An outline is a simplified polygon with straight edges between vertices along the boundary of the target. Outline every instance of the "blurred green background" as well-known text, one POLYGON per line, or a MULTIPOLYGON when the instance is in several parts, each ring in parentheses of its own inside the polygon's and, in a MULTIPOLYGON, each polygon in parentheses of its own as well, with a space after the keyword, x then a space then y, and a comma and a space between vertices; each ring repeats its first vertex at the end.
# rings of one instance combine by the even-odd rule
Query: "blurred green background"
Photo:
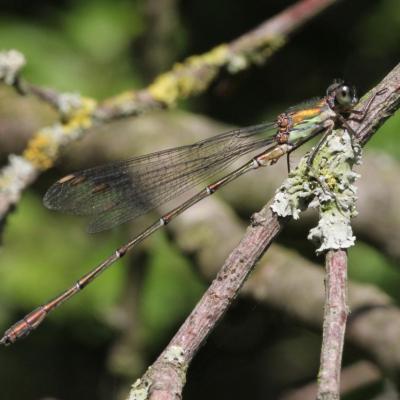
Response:
MULTIPOLYGON (((51 316, 38 331, 17 345, 0 350, 0 383, 2 399, 121 399, 131 383, 160 352, 207 286, 207 280, 196 270, 196 260, 181 250, 168 232, 156 234, 89 288, 51 316)), ((187 56, 204 52, 220 43, 232 40, 290 5, 294 1, 220 0, 168 0, 8 1, 2 0, 0 11, 0 49, 18 48, 28 59, 22 76, 35 84, 103 99, 125 90, 145 87, 160 73, 187 56)), ((282 49, 262 66, 253 67, 234 76, 222 71, 207 93, 179 104, 180 109, 205 115, 227 125, 248 125, 272 118, 287 107, 314 96, 322 95, 333 78, 342 77, 355 84, 362 95, 398 63, 400 36, 400 14, 398 0, 353 0, 339 2, 301 28, 282 49)), ((77 143, 54 169, 44 174, 24 195, 15 212, 8 218, 0 251, 0 328, 4 329, 18 318, 57 293, 127 240, 135 227, 124 226, 95 236, 86 234, 84 220, 48 212, 41 204, 41 198, 51 182, 74 169, 111 158, 94 150, 86 161, 72 155, 77 143)), ((239 300, 199 354, 190 372, 185 398, 277 398, 284 390, 314 380, 318 366, 320 333, 277 311, 246 300, 239 300), (272 363, 266 371, 254 362, 255 355, 261 353, 272 363), (237 337, 246 342, 236 347, 237 337), (293 352, 300 365, 293 365, 293 352)), ((29 99, 20 99, 10 88, 0 87, 0 113, 1 163, 6 164, 8 153, 22 151, 28 136, 57 117, 46 106, 29 99)), ((361 241, 350 252, 350 275, 353 280, 375 284, 399 302, 400 273, 398 261, 367 241, 361 241)), ((398 137, 400 119, 398 115, 389 120, 367 146, 400 160, 398 137)), ((305 229, 294 238, 287 230, 280 241, 319 263, 306 240, 305 229)), ((381 381, 372 388, 348 395, 345 399, 372 398, 381 388, 381 381)), ((121 133, 110 123, 108 137, 117 148, 121 133)), ((148 151, 160 150, 164 144, 156 141, 148 151)), ((349 351, 349 361, 361 357, 356 351, 349 351)), ((252 211, 240 211, 245 224, 252 211)), ((142 219, 140 226, 152 220, 142 219)))

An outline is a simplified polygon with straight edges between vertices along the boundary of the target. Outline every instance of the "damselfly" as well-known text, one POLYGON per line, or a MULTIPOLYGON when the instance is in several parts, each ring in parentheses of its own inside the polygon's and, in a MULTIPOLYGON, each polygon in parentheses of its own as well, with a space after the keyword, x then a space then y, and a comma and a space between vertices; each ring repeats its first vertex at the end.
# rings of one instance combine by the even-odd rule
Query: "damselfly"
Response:
POLYGON ((107 229, 137 217, 186 192, 197 184, 220 172, 240 157, 258 149, 265 149, 245 164, 210 184, 175 208, 168 212, 134 238, 119 248, 114 253, 58 296, 33 311, 6 331, 0 343, 10 344, 27 335, 43 321, 46 315, 86 286, 128 251, 188 208, 240 176, 252 170, 273 164, 284 155, 288 156, 295 149, 318 134, 325 133, 325 137, 337 126, 348 127, 346 120, 358 101, 354 87, 348 85, 341 81, 335 81, 327 90, 326 96, 289 109, 277 117, 276 121, 234 130, 194 144, 166 150, 73 173, 57 181, 47 192, 44 198, 44 203, 48 208, 78 215, 87 215, 92 218, 88 231, 95 232, 107 229))

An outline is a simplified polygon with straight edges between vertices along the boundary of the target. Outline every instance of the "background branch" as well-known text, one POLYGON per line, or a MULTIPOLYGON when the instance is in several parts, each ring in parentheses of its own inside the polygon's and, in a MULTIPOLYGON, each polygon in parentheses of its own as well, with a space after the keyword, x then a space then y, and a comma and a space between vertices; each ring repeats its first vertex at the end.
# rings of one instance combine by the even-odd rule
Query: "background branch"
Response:
POLYGON ((92 126, 118 118, 136 115, 145 111, 173 106, 179 100, 204 92, 216 76, 219 70, 225 66, 232 74, 244 69, 255 63, 262 63, 284 44, 287 35, 303 23, 334 2, 336 0, 302 0, 254 30, 249 32, 231 43, 218 46, 203 55, 190 57, 181 64, 176 64, 172 70, 161 75, 147 88, 139 91, 129 91, 97 105, 94 99, 72 94, 59 94, 52 90, 39 88, 16 78, 4 80, 5 83, 11 84, 48 102, 61 111, 63 122, 39 130, 29 142, 22 156, 11 156, 9 164, 0 173, 0 221, 4 222, 6 215, 19 200, 23 190, 36 180, 39 174, 53 165, 61 149, 71 142, 80 138, 92 126))
POLYGON ((252 225, 248 227, 247 231, 243 238, 227 259, 216 277, 194 309, 166 348, 147 371, 144 376, 133 385, 129 398, 134 399, 146 389, 149 393, 147 398, 156 399, 173 399, 180 395, 186 378, 186 370, 201 345, 221 318, 237 295, 238 291, 241 287, 257 261, 269 246, 281 229, 282 224, 272 212, 268 203, 261 211, 254 215, 252 225), (171 388, 171 382, 175 383, 171 388))

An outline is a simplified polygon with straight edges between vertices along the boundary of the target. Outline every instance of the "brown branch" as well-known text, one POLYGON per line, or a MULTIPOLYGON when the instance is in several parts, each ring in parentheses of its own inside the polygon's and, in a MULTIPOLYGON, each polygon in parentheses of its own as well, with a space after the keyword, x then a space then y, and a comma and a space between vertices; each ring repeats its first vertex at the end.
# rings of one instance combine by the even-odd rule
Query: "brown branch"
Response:
POLYGON ((335 400, 340 398, 340 376, 344 339, 348 310, 346 298, 347 284, 347 253, 343 250, 330 250, 326 256, 326 278, 325 282, 326 288, 326 292, 325 309, 323 321, 323 338, 322 345, 317 400, 335 400))
MULTIPOLYGON (((252 225, 248 227, 245 235, 238 245, 227 258, 222 268, 195 308, 166 348, 155 362, 147 371, 142 378, 136 381, 129 395, 129 399, 133 399, 140 395, 144 398, 159 399, 174 399, 181 396, 182 389, 186 378, 186 371, 191 361, 201 345, 237 295, 240 288, 258 260, 270 245, 272 241, 280 231, 285 221, 272 212, 270 208, 272 201, 254 216, 252 225)), ((390 101, 385 102, 386 106, 381 109, 381 114, 376 114, 376 119, 387 118, 387 109, 394 111, 393 101, 398 103, 398 99, 394 95, 390 101)), ((390 85, 393 79, 399 79, 400 68, 396 68, 381 82, 390 85)), ((375 97, 375 101, 370 108, 378 106, 380 97, 375 97)), ((376 126, 380 123, 376 121, 370 127, 376 126)), ((367 96, 373 96, 372 91, 367 96)))
MULTIPOLYGON (((341 245, 338 250, 330 250, 326 255, 326 295, 320 368, 317 400, 338 400, 340 396, 340 373, 346 324, 348 312, 346 301, 347 269, 347 254, 341 245)), ((392 104, 391 95, 395 100, 398 95, 400 79, 394 74, 395 79, 374 89, 370 94, 369 100, 365 100, 359 106, 362 113, 361 126, 358 125, 357 138, 361 144, 365 144, 377 129, 400 103, 398 97, 392 106, 392 109, 383 113, 382 110, 388 103, 392 104), (388 97, 380 100, 380 107, 369 107, 378 96, 388 93, 388 97), (378 122, 376 115, 382 115, 378 122)), ((345 210, 333 206, 333 211, 328 210, 328 235, 333 231, 332 219, 340 210, 342 215, 345 210)), ((320 218, 319 227, 322 220, 320 218)))
MULTIPOLYGON (((323 320, 324 296, 323 285, 324 275, 321 268, 292 251, 285 250, 278 246, 272 245, 246 283, 240 292, 245 296, 289 315, 303 324, 317 330, 321 329, 323 320)), ((348 303, 352 312, 347 326, 347 339, 375 361, 381 368, 394 374, 400 374, 400 343, 398 339, 400 332, 400 311, 393 303, 390 297, 374 286, 351 282, 348 289, 349 295, 348 303)), ((169 228, 174 233, 174 240, 183 251, 195 258, 203 274, 210 279, 217 273, 225 254, 243 236, 243 230, 238 219, 228 207, 216 198, 211 198, 205 203, 200 203, 182 215, 169 228), (222 236, 224 241, 219 241, 222 236)))
POLYGON ((147 399, 174 399, 180 396, 185 380, 186 371, 195 354, 237 295, 238 291, 241 287, 257 261, 265 251, 282 228, 282 223, 271 211, 268 204, 261 211, 254 215, 252 225, 248 227, 246 233, 239 244, 226 260, 220 271, 194 309, 166 348, 151 367, 147 371, 144 376, 133 385, 129 399, 135 399, 137 395, 145 390, 149 392, 147 399))
POLYGON ((129 91, 97 105, 95 100, 74 94, 61 94, 49 89, 44 89, 23 81, 18 74, 21 64, 20 60, 11 64, 7 58, 6 68, 2 68, 0 56, 0 79, 21 91, 30 93, 51 104, 61 113, 62 122, 39 130, 30 141, 22 156, 14 156, 8 165, 0 173, 0 221, 4 222, 5 217, 19 200, 24 189, 34 182, 41 172, 51 167, 64 147, 80 138, 91 127, 118 118, 136 115, 149 110, 172 107, 178 100, 204 92, 222 68, 226 68, 233 74, 255 63, 263 62, 284 44, 288 34, 337 0, 301 0, 293 6, 267 21, 256 29, 227 44, 220 45, 199 56, 193 56, 176 65, 168 72, 161 75, 147 88, 139 91, 129 91))
MULTIPOLYGON (((321 330, 323 319, 324 297, 323 285, 324 275, 321 268, 292 251, 285 250, 278 246, 272 245, 246 283, 240 293, 245 296, 289 315, 303 324, 317 330, 321 330)), ((400 343, 398 339, 400 332, 400 311, 393 303, 390 297, 374 286, 349 282, 349 304, 351 313, 347 329, 347 339, 371 358, 384 370, 396 374, 400 374, 400 343)), ((202 272, 207 278, 212 279, 218 271, 226 252, 238 242, 244 233, 239 221, 227 205, 212 197, 206 203, 200 203, 182 215, 169 228, 174 233, 174 240, 182 250, 194 257, 202 272), (224 241, 219 241, 222 236, 224 241)))
MULTIPOLYGON (((292 251, 285 250, 271 246, 270 250, 263 258, 259 267, 243 287, 242 293, 263 304, 281 311, 300 321, 305 325, 317 329, 321 329, 323 320, 324 296, 323 286, 324 274, 322 269, 292 251)), ((348 322, 346 339, 361 349, 383 369, 397 375, 400 371, 400 344, 398 340, 400 329, 400 311, 393 303, 389 296, 374 286, 350 281, 348 287, 348 300, 351 312, 348 322)))
POLYGON ((205 90, 214 79, 221 68, 225 68, 232 74, 243 70, 254 64, 264 63, 268 59, 287 41, 286 37, 337 0, 301 0, 265 22, 258 27, 227 44, 219 45, 203 55, 189 57, 180 64, 176 64, 170 71, 156 78, 149 87, 138 92, 129 92, 101 104, 96 112, 98 118, 110 120, 128 115, 134 115, 148 109, 171 107, 177 100, 197 95, 205 90))

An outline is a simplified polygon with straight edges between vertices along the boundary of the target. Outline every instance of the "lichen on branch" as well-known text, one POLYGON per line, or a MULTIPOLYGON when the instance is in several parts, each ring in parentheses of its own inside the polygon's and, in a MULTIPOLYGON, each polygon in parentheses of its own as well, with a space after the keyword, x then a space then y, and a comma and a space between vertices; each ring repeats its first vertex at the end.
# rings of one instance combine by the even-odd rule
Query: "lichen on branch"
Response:
POLYGON ((332 249, 343 249, 354 245, 355 239, 351 226, 351 218, 357 215, 355 204, 356 200, 356 188, 354 184, 359 175, 352 170, 354 165, 361 162, 361 147, 355 144, 346 130, 335 130, 327 139, 324 144, 316 153, 310 166, 309 163, 309 155, 304 157, 297 168, 293 171, 278 190, 271 208, 280 217, 292 216, 295 220, 299 218, 301 212, 310 207, 319 208, 320 218, 317 227, 312 229, 307 237, 318 245, 317 254, 332 249))

